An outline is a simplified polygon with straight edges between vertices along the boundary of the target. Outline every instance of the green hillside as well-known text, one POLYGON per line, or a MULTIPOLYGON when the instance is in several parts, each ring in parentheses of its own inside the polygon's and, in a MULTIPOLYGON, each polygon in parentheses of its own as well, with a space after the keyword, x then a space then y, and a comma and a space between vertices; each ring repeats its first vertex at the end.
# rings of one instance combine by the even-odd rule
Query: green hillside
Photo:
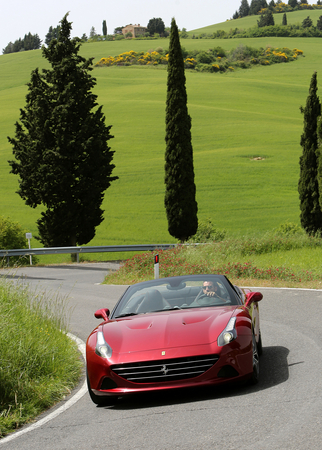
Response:
MULTIPOLYGON (((297 188, 301 148, 299 144, 304 120, 298 107, 305 104, 312 73, 322 69, 321 48, 322 41, 317 38, 271 38, 218 40, 200 39, 184 39, 181 44, 188 50, 199 49, 207 50, 220 45, 227 51, 242 44, 254 47, 287 47, 302 49, 305 56, 294 62, 269 66, 256 66, 250 69, 221 74, 186 72, 189 113, 192 118, 192 133, 199 219, 210 218, 218 228, 225 228, 232 234, 269 230, 286 221, 299 223, 299 204, 297 188)), ((115 138, 109 142, 115 153, 115 175, 120 176, 107 191, 104 202, 105 218, 90 245, 173 242, 168 233, 163 201, 164 195, 165 107, 167 73, 165 67, 122 67, 94 68, 94 75, 97 79, 96 91, 99 103, 103 104, 107 124, 111 124, 115 138)), ((0 56, 0 214, 18 221, 28 231, 37 234, 35 223, 40 214, 40 209, 34 210, 26 206, 16 193, 18 179, 9 172, 8 159, 12 158, 12 151, 5 137, 14 135, 14 122, 19 119, 19 109, 25 105, 26 86, 33 68, 46 66, 39 50, 0 56)), ((129 50, 146 51, 158 48, 168 48, 168 39, 155 40, 100 42, 82 45, 82 54, 95 60, 129 50)), ((207 32, 229 26, 240 27, 248 21, 256 22, 256 16, 207 27, 207 32)), ((289 23, 298 22, 309 14, 314 22, 318 11, 301 11, 287 14, 289 23)), ((33 246, 39 245, 33 240, 33 246)))
MULTIPOLYGON (((228 30, 237 28, 245 30, 249 28, 257 26, 257 22, 259 19, 260 15, 254 15, 248 16, 235 20, 227 20, 226 22, 220 23, 215 24, 195 30, 188 30, 189 35, 193 35, 198 36, 202 34, 210 34, 219 30, 230 31, 228 30)), ((317 21, 322 14, 322 10, 315 9, 317 10, 303 10, 291 12, 286 13, 288 25, 292 25, 301 24, 308 15, 312 20, 315 26, 317 21)), ((274 14, 274 19, 275 25, 281 25, 282 23, 283 13, 274 14)))

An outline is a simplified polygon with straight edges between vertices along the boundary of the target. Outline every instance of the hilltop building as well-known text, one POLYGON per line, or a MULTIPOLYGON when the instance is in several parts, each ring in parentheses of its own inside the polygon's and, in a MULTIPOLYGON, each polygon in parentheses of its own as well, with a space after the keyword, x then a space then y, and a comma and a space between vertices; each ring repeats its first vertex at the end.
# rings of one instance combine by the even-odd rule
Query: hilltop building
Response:
POLYGON ((125 37, 128 32, 132 33, 132 37, 134 38, 140 36, 144 36, 147 31, 147 28, 145 27, 140 26, 140 24, 136 25, 135 25, 129 24, 131 25, 128 25, 122 29, 122 33, 125 37))

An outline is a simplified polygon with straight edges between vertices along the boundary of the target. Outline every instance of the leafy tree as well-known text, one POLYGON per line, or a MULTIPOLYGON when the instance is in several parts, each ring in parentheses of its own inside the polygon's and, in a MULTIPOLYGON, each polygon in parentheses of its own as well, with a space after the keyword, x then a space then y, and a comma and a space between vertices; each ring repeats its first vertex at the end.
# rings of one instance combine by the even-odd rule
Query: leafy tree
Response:
POLYGON ((39 34, 32 35, 29 31, 29 33, 25 35, 23 39, 20 38, 13 43, 11 42, 2 50, 3 54, 13 53, 16 52, 32 50, 39 49, 41 45, 41 41, 38 35, 39 34))
POLYGON ((97 104, 97 96, 91 92, 97 81, 91 75, 93 57, 87 60, 79 55, 80 43, 79 38, 70 39, 71 24, 65 15, 61 22, 61 28, 58 39, 51 41, 48 48, 42 47, 43 55, 51 65, 51 69, 43 69, 41 75, 37 69, 32 72, 27 92, 25 109, 21 109, 20 122, 16 123, 15 138, 8 138, 13 147, 15 160, 9 162, 13 173, 20 176, 18 194, 24 199, 26 204, 34 208, 43 203, 46 209, 37 222, 40 241, 46 246, 71 246, 87 244, 95 235, 95 228, 103 221, 103 212, 101 208, 104 192, 117 177, 111 177, 113 153, 106 143, 111 139, 110 126, 106 126, 102 107, 97 104))
POLYGON ((270 26, 274 26, 275 24, 273 14, 271 10, 267 9, 262 15, 261 13, 260 19, 256 22, 258 23, 258 27, 270 26))
POLYGON ((123 26, 121 27, 116 27, 114 30, 114 34, 122 34, 122 29, 125 27, 123 26))
POLYGON ((287 17, 285 12, 283 15, 282 21, 282 25, 286 26, 287 24, 287 17))
POLYGON ((187 104, 187 97, 185 83, 184 63, 179 38, 178 29, 174 18, 172 19, 170 36, 168 66, 167 94, 166 107, 166 130, 165 177, 166 190, 165 195, 165 205, 168 222, 169 234, 183 242, 196 233, 198 227, 196 193, 196 189, 194 181, 193 152, 191 141, 191 119, 188 113, 187 104))
POLYGON ((102 29, 103 36, 106 36, 107 34, 107 27, 106 20, 103 20, 102 29))
POLYGON ((183 39, 187 39, 189 37, 189 33, 188 35, 186 28, 182 28, 181 32, 180 33, 180 38, 183 39))
POLYGON ((94 26, 92 26, 90 32, 90 38, 93 38, 97 36, 97 34, 94 26))
POLYGON ((250 9, 249 5, 247 0, 242 0, 241 3, 239 10, 239 17, 245 17, 249 15, 250 9))
POLYGON ((51 25, 49 28, 49 30, 45 37, 45 44, 48 46, 53 39, 58 39, 60 30, 60 26, 59 25, 55 28, 54 29, 51 25))
POLYGON ((312 26, 313 24, 313 23, 309 16, 308 16, 303 20, 302 25, 303 28, 308 28, 312 26))
POLYGON ((149 20, 147 27, 150 36, 152 36, 156 33, 157 33, 161 36, 163 36, 165 31, 165 25, 162 19, 160 18, 154 18, 149 20))
POLYGON ((311 79, 310 86, 305 108, 301 107, 300 109, 304 116, 304 127, 300 142, 303 150, 300 159, 300 175, 298 187, 300 202, 300 218, 301 224, 307 234, 312 235, 322 230, 322 213, 319 201, 319 190, 317 177, 318 167, 318 145, 317 124, 318 118, 321 114, 321 105, 317 93, 317 73, 315 72, 311 79))
POLYGON ((250 6, 250 15, 253 15, 258 14, 261 9, 269 7, 268 6, 266 0, 252 0, 250 6))
POLYGON ((288 5, 292 7, 293 8, 299 7, 298 6, 298 1, 296 0, 288 0, 288 5))
POLYGON ((318 30, 322 30, 322 17, 321 15, 317 21, 317 25, 316 25, 318 30))

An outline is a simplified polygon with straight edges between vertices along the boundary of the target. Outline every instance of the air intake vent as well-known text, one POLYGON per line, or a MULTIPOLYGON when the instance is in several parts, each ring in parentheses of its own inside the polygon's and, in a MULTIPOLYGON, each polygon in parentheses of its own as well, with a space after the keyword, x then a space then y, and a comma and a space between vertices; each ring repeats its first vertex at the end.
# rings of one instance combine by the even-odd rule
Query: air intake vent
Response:
POLYGON ((154 383, 174 381, 183 380, 199 376, 211 368, 219 359, 218 355, 203 355, 201 356, 153 361, 152 361, 115 365, 111 367, 112 371, 119 376, 129 381, 136 383, 154 383))

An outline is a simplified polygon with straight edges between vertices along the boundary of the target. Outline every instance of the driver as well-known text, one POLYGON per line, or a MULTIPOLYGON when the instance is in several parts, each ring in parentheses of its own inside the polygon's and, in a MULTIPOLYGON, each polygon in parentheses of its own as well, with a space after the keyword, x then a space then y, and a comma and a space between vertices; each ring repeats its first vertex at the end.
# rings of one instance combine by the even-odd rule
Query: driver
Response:
POLYGON ((227 299, 221 297, 221 292, 219 286, 215 283, 211 281, 203 281, 203 285, 201 290, 195 299, 190 305, 190 307, 207 306, 214 305, 223 302, 227 302, 227 299))
POLYGON ((203 281, 203 286, 202 291, 203 289, 203 295, 205 295, 209 297, 213 297, 215 296, 218 289, 218 286, 213 284, 213 282, 209 281, 205 281, 204 283, 203 281))

